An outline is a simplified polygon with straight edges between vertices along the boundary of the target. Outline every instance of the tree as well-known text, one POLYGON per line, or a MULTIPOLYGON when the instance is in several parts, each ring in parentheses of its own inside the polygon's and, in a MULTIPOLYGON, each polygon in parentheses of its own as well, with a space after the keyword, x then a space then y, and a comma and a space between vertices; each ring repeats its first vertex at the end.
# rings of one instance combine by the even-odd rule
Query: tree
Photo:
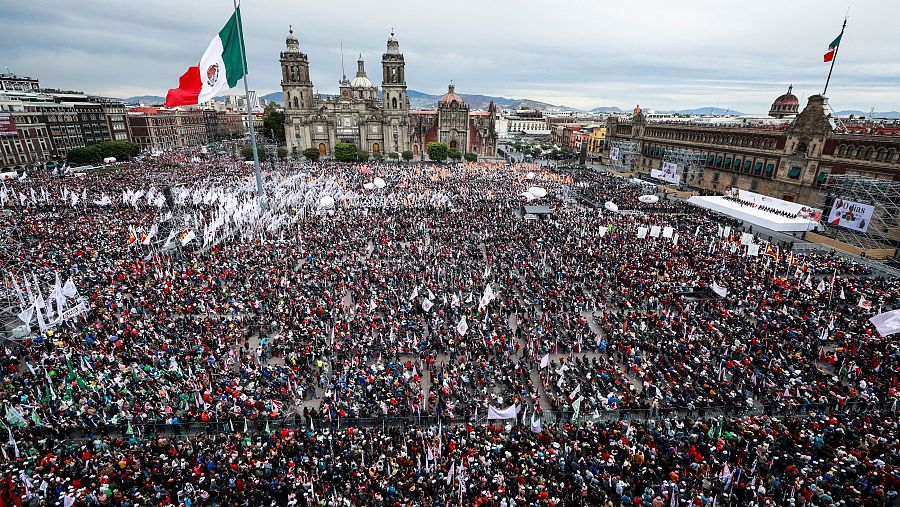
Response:
POLYGON ((359 150, 357 153, 357 159, 360 161, 364 161, 368 160, 370 155, 368 151, 364 150, 359 150))
POLYGON ((95 146, 89 146, 87 147, 78 147, 70 149, 67 154, 67 160, 70 165, 76 165, 99 164, 103 158, 99 149, 95 146))
POLYGON ((427 146, 427 152, 430 159, 434 161, 441 162, 445 161, 449 155, 449 148, 447 143, 435 142, 430 142, 427 146))
POLYGON ((537 157, 541 156, 542 152, 541 148, 539 147, 534 147, 532 151, 532 155, 535 157, 537 157))
POLYGON ((379 152, 372 155, 372 158, 377 161, 383 161, 384 157, 382 153, 379 152))
POLYGON ((458 162, 462 157, 462 153, 457 149, 453 148, 449 150, 448 154, 449 158, 453 160, 458 162))
POLYGON ((477 158, 477 154, 473 153, 467 153, 463 156, 467 162, 476 162, 478 157, 477 158))
POLYGON ((395 152, 390 152, 388 155, 389 158, 396 161, 397 160, 399 159, 400 155, 399 153, 395 152))
POLYGON ((404 161, 408 162, 412 159, 414 155, 412 151, 408 150, 404 150, 401 155, 404 161))
MULTIPOLYGON (((249 161, 253 160, 253 155, 252 146, 243 146, 240 150, 241 157, 246 161, 249 161)), ((257 150, 258 158, 263 161, 266 157, 266 147, 258 145, 257 150)))
POLYGON ((140 146, 136 143, 128 141, 104 141, 94 146, 99 150, 101 158, 113 157, 119 160, 127 160, 132 158, 140 153, 140 146))
POLYGON ((284 128, 285 118, 283 110, 280 110, 276 103, 270 102, 265 108, 263 118, 263 126, 262 133, 266 136, 275 140, 281 144, 285 143, 285 130, 284 128))
POLYGON ((351 143, 337 143, 334 148, 334 158, 339 161, 350 162, 357 160, 357 149, 355 145, 351 143))
POLYGON ((287 158, 288 154, 288 151, 286 147, 281 146, 277 148, 277 155, 279 159, 283 159, 287 158))
POLYGON ((318 149, 311 147, 303 150, 302 154, 307 160, 315 162, 319 159, 320 153, 318 149))

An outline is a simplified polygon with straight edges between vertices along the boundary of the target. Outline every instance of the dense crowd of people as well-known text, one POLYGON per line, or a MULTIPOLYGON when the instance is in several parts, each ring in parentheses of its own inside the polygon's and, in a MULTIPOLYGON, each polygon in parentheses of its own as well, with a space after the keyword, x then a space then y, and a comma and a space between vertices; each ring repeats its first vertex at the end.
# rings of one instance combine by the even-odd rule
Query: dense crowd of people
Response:
POLYGON ((80 175, 36 174, 0 186, 0 226, 5 294, 29 329, 21 341, 5 343, 0 386, 8 442, 4 447, 0 500, 25 505, 646 505, 893 505, 898 492, 898 341, 878 334, 867 319, 879 311, 900 307, 900 282, 836 254, 779 252, 749 255, 738 223, 673 199, 642 203, 642 186, 591 171, 483 161, 450 166, 391 163, 284 162, 266 173, 267 202, 256 199, 251 167, 234 159, 184 150, 142 158, 109 172, 80 175), (541 220, 523 220, 520 192, 537 185, 552 213, 541 220))

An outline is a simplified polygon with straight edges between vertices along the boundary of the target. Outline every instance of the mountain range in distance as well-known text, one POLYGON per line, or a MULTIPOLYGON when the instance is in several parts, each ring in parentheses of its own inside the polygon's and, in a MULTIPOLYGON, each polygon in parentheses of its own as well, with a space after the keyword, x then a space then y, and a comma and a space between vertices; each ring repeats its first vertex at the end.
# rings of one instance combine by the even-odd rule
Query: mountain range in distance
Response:
MULTIPOLYGON (((562 105, 555 105, 544 102, 528 99, 513 99, 504 97, 475 94, 459 94, 472 110, 486 109, 492 100, 498 106, 505 109, 517 109, 521 107, 543 111, 551 109, 569 111, 584 112, 579 109, 562 105)), ((655 110, 654 113, 667 114, 694 115, 728 115, 741 116, 747 113, 716 107, 701 107, 697 108, 674 110, 655 110)), ((409 89, 408 94, 411 109, 423 109, 436 108, 438 101, 442 95, 435 95, 409 89)), ((842 110, 835 113, 840 117, 846 117, 852 115, 865 118, 871 114, 874 118, 891 119, 900 119, 900 112, 896 111, 878 112, 871 113, 857 110, 842 110)), ((127 103, 142 103, 156 105, 164 104, 164 97, 152 95, 143 95, 122 99, 127 103)), ((586 112, 611 114, 622 113, 627 111, 615 106, 604 106, 591 109, 586 112)), ((261 101, 268 102, 282 103, 283 96, 282 92, 273 92, 259 97, 261 101)), ((216 100, 224 100, 226 96, 219 96, 216 100)))

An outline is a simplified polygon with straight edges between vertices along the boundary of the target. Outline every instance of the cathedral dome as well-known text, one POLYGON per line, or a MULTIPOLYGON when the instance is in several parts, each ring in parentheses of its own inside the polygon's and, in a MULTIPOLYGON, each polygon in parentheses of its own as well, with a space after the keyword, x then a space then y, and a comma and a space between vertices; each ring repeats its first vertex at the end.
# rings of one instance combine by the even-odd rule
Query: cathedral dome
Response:
POLYGON ((351 87, 356 88, 373 88, 374 86, 372 82, 367 78, 366 73, 364 67, 364 62, 360 53, 358 61, 358 71, 355 77, 350 84, 351 87))
POLYGON ((455 93, 455 85, 451 84, 448 87, 448 93, 439 99, 439 105, 444 106, 448 106, 454 103, 461 107, 465 106, 465 102, 463 100, 459 95, 455 93))
POLYGON ((769 116, 779 118, 790 115, 796 115, 799 110, 799 101, 797 97, 791 93, 792 91, 792 85, 790 85, 786 93, 778 97, 773 103, 769 112, 769 116))
POLYGON ((351 83, 351 87, 358 88, 369 88, 374 86, 372 82, 365 76, 358 76, 353 79, 351 83))

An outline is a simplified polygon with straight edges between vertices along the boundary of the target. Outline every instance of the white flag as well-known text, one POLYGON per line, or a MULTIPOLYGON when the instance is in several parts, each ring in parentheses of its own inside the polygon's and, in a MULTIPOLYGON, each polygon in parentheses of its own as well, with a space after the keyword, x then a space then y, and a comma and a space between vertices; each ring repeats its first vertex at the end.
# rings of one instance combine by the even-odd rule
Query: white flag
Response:
POLYGON ((821 279, 816 289, 818 292, 822 292, 824 291, 826 287, 825 284, 824 279, 822 281, 821 279))
POLYGON ((549 352, 542 357, 540 364, 540 368, 545 368, 549 367, 550 359, 549 352))
POLYGON ((872 306, 871 302, 867 301, 862 295, 859 302, 857 306, 864 309, 869 310, 873 307, 872 306))
POLYGON ((77 294, 77 289, 72 279, 70 277, 62 288, 62 293, 65 297, 70 298, 74 298, 77 294))
POLYGON ((466 318, 467 317, 463 316, 456 327, 457 332, 462 336, 464 337, 468 329, 468 326, 466 322, 466 318))
POLYGON ((540 433, 542 430, 542 426, 541 417, 537 416, 537 412, 535 411, 531 418, 531 431, 534 433, 540 433))
POLYGON ((196 233, 192 229, 188 229, 180 234, 179 237, 182 246, 184 246, 191 241, 196 238, 196 233))
POLYGON ((18 314, 19 320, 25 324, 29 324, 33 317, 34 310, 34 306, 30 305, 24 310, 18 314))
POLYGON ((433 304, 431 300, 427 298, 423 300, 422 305, 422 309, 427 312, 428 311, 433 307, 433 304))

